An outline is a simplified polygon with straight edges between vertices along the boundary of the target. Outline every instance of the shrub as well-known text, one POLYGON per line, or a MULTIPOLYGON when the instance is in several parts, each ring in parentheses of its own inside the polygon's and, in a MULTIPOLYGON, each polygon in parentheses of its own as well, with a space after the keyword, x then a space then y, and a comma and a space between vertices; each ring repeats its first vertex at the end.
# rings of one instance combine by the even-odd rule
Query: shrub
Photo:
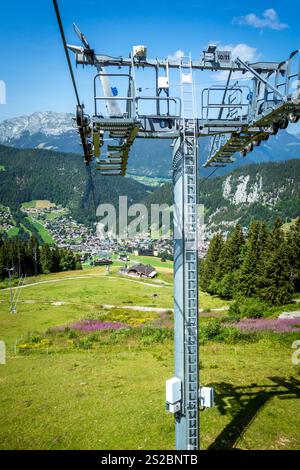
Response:
POLYGON ((240 315, 241 314, 240 309, 241 302, 237 300, 233 301, 235 302, 232 302, 229 308, 228 313, 230 316, 238 318, 240 315))
POLYGON ((223 325, 221 320, 215 318, 205 323, 200 325, 200 342, 204 343, 205 342, 211 340, 230 344, 234 344, 243 341, 248 341, 252 339, 253 335, 244 333, 234 326, 228 325, 223 325))
POLYGON ((33 335, 29 333, 29 334, 24 337, 21 341, 17 343, 17 347, 19 352, 23 352, 31 350, 37 350, 41 349, 48 348, 51 343, 48 339, 42 336, 35 334, 33 335))
POLYGON ((82 270, 82 265, 80 261, 76 261, 75 265, 75 269, 78 270, 82 270))
POLYGON ((153 344, 156 343, 162 343, 168 339, 171 339, 173 336, 173 331, 166 328, 156 328, 149 326, 147 326, 142 330, 141 335, 141 340, 142 344, 147 345, 153 344))
POLYGON ((216 279, 212 279, 207 289, 207 292, 212 295, 217 295, 218 293, 219 288, 219 284, 216 279))
POLYGON ((69 329, 68 337, 69 339, 73 339, 78 338, 78 334, 75 330, 71 330, 69 329))
POLYGON ((224 341, 225 343, 234 344, 242 340, 246 339, 246 335, 243 335, 236 327, 228 326, 227 326, 222 328, 221 334, 219 335, 219 339, 224 341))
POLYGON ((200 339, 204 340, 212 340, 219 336, 221 332, 222 327, 221 326, 220 320, 216 319, 212 319, 206 323, 200 325, 200 339))
POLYGON ((97 333, 93 333, 89 335, 88 338, 91 342, 97 342, 99 339, 99 334, 97 333))
POLYGON ((91 349, 93 344, 89 337, 81 337, 76 344, 76 348, 77 347, 81 349, 91 349))
POLYGON ((27 342, 30 343, 34 344, 39 343, 40 343, 43 338, 43 336, 36 334, 29 334, 27 338, 27 342))
POLYGON ((133 330, 129 328, 122 328, 118 330, 114 330, 115 337, 116 336, 125 336, 123 337, 131 336, 133 332, 133 330))
POLYGON ((242 299, 238 299, 231 304, 229 310, 229 315, 235 317, 240 318, 244 318, 246 317, 251 318, 260 318, 264 316, 268 309, 268 305, 265 303, 255 298, 246 298, 242 299))

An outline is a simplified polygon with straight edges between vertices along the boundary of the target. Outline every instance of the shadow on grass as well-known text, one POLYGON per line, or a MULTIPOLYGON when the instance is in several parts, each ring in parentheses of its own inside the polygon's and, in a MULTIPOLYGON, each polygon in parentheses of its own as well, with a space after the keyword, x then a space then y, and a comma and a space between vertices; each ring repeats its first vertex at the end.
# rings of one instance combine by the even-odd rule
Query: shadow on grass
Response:
POLYGON ((274 397, 278 397, 281 399, 291 399, 300 398, 300 381, 293 377, 285 378, 273 376, 267 378, 274 383, 270 385, 260 385, 254 384, 244 387, 235 387, 231 384, 225 382, 211 385, 215 388, 216 396, 216 405, 222 415, 227 414, 231 415, 232 419, 214 441, 208 448, 210 450, 217 450, 234 449, 237 442, 247 430, 253 421, 267 403, 274 397))

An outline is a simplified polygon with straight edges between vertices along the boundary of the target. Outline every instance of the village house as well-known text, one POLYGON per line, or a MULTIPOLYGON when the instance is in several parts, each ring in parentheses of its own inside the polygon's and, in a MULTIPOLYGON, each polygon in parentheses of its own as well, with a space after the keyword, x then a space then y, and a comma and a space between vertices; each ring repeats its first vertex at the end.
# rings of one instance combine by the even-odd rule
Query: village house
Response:
POLYGON ((127 269, 125 273, 129 276, 142 278, 141 277, 153 278, 157 276, 157 272, 154 267, 149 264, 146 265, 142 264, 135 264, 127 269))

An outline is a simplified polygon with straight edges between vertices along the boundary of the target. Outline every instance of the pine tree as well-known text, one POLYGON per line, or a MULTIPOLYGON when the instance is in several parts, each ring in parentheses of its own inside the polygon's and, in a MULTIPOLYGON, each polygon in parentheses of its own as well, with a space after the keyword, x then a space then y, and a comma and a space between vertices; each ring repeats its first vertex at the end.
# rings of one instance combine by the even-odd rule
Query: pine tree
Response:
POLYGON ((27 275, 34 275, 36 276, 40 271, 41 270, 40 265, 40 252, 39 245, 38 241, 36 237, 31 236, 27 244, 27 267, 26 271, 27 275))
POLYGON ((53 257, 52 251, 48 244, 46 244, 41 247, 40 258, 40 260, 42 272, 43 274, 47 274, 53 271, 54 260, 53 257))
POLYGON ((214 278, 215 278, 220 254, 224 244, 223 238, 221 234, 216 234, 211 240, 206 258, 201 264, 200 275, 200 286, 204 291, 208 291, 210 285, 214 278))
POLYGON ((60 265, 60 270, 64 271, 69 270, 74 270, 76 267, 76 259, 72 251, 68 250, 64 250, 61 254, 60 262, 59 267, 60 265))
POLYGON ((268 232, 264 223, 257 221, 253 221, 250 225, 247 240, 242 251, 242 263, 237 274, 237 280, 236 293, 244 297, 256 297, 259 293, 261 274, 261 262, 268 238, 268 232))
POLYGON ((31 276, 36 275, 41 272, 45 274, 52 272, 58 272, 64 270, 73 270, 82 268, 79 258, 71 250, 57 247, 52 247, 45 245, 40 246, 37 238, 31 237, 25 240, 21 240, 17 238, 11 239, 5 239, 0 234, 0 281, 8 277, 8 273, 7 268, 13 268, 16 276, 24 275, 31 276))
POLYGON ((228 299, 228 300, 233 298, 236 292, 236 285, 237 271, 234 271, 229 273, 225 274, 221 280, 222 281, 217 282, 216 292, 221 298, 228 299))
POLYGON ((291 269, 288 245, 285 239, 280 219, 275 220, 271 235, 268 239, 263 256, 263 260, 261 264, 262 268, 260 280, 259 298, 273 305, 280 305, 288 302, 291 300, 293 292, 293 286, 291 278, 291 269))
POLYGON ((54 247, 52 250, 52 270, 53 272, 57 272, 61 271, 60 262, 63 255, 64 250, 57 247, 54 247))
POLYGON ((5 268, 6 268, 5 257, 5 243, 0 233, 0 280, 2 280, 6 277, 6 273, 5 268))
POLYGON ((238 223, 230 236, 226 240, 220 254, 218 264, 216 276, 217 280, 221 281, 225 275, 230 274, 234 272, 240 267, 241 261, 241 256, 242 248, 245 242, 243 232, 242 226, 238 223))
POLYGON ((291 228, 288 234, 287 240, 288 246, 292 277, 293 284, 296 291, 300 291, 300 217, 298 217, 295 223, 291 228))

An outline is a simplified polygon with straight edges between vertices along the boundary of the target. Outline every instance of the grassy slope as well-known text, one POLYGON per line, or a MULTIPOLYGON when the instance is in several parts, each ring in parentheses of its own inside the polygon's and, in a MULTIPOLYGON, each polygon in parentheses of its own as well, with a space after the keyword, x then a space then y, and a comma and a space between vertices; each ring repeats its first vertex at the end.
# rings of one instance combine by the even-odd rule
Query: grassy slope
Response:
POLYGON ((19 232, 19 228, 17 227, 12 227, 8 230, 7 234, 8 238, 12 238, 18 235, 19 232))
POLYGON ((55 207, 55 204, 50 202, 49 200, 31 200, 33 201, 23 202, 21 205, 22 207, 27 208, 39 208, 41 209, 55 207))
POLYGON ((26 201, 28 202, 23 202, 21 205, 25 208, 35 208, 36 206, 36 201, 26 201))
MULTIPOLYGON (((173 300, 172 271, 168 269, 160 268, 158 278, 149 280, 143 279, 130 278, 118 275, 119 267, 112 267, 110 276, 105 276, 105 267, 97 267, 93 268, 87 268, 81 271, 75 271, 55 273, 48 275, 41 275, 34 278, 27 278, 25 284, 42 282, 44 283, 23 288, 20 298, 21 301, 28 300, 47 302, 62 301, 80 305, 84 304, 88 308, 97 305, 109 304, 116 305, 138 305, 156 307, 173 308, 173 300), (162 280, 170 285, 160 284, 162 280), (59 281, 53 283, 48 281, 59 281), (153 297, 154 293, 158 296, 153 297)), ((211 309, 226 306, 228 302, 201 292, 200 293, 200 307, 204 309, 211 309)), ((8 291, 0 291, 0 300, 8 299, 8 291)), ((7 287, 7 282, 0 284, 0 287, 7 287)), ((70 309, 74 308, 70 305, 70 309)), ((34 313, 34 307, 32 307, 34 313)))
MULTIPOLYGON (((44 242, 50 244, 56 243, 50 234, 44 226, 40 223, 36 221, 31 217, 27 215, 26 219, 30 225, 34 226, 44 242)), ((22 203, 23 208, 47 207, 51 207, 51 203, 48 201, 39 200, 41 201, 33 201, 22 203)), ((17 236, 19 232, 19 227, 13 227, 7 232, 7 236, 10 238, 17 236)), ((21 223, 20 225, 24 231, 31 235, 30 229, 26 227, 21 223)))
MULTIPOLYGON (((0 447, 12 449, 62 449, 66 448, 79 449, 173 449, 173 418, 164 411, 164 381, 173 374, 173 345, 169 340, 162 344, 144 346, 139 343, 129 343, 104 345, 95 351, 72 350, 65 352, 49 354, 39 352, 28 355, 14 354, 14 341, 28 331, 45 331, 49 326, 58 325, 77 319, 107 303, 119 305, 130 304, 164 306, 172 306, 172 288, 144 286, 121 278, 104 276, 104 267, 81 271, 39 276, 36 281, 54 280, 87 275, 95 277, 36 285, 24 288, 21 299, 39 303, 27 304, 20 303, 18 315, 8 314, 8 291, 0 291, 0 306, 1 338, 7 342, 8 356, 7 365, 0 367, 1 392, 0 397, 0 447), (73 303, 57 306, 50 304, 58 299, 73 303), (159 297, 153 298, 152 293, 158 293, 159 297)), ((291 345, 264 339, 257 343, 230 345, 211 342, 201 347, 201 382, 207 384, 215 383, 217 391, 217 406, 201 414, 202 437, 201 442, 202 447, 274 448, 279 449, 298 448, 299 423, 295 419, 300 410, 292 391, 297 389, 296 377, 299 372, 291 363, 291 345), (295 381, 287 388, 276 384, 274 377, 286 380, 291 375, 295 381), (255 393, 251 402, 242 390, 232 387, 250 387, 248 391, 255 393), (283 400, 279 396, 286 390, 290 392, 290 398, 283 400), (268 390, 274 391, 269 397, 268 390), (275 384, 273 389, 267 387, 275 384)), ((210 299, 211 304, 218 305, 215 299, 210 299)))
POLYGON ((299 367, 293 366, 291 362, 291 344, 278 343, 266 339, 253 344, 241 345, 233 345, 211 344, 200 347, 200 352, 204 366, 200 373, 202 383, 214 385, 216 390, 216 407, 201 414, 202 444, 203 448, 221 449, 235 447, 245 449, 300 449, 299 436, 299 420, 294 418, 300 413, 299 399, 300 395, 299 367))
MULTIPOLYGON (((173 362, 172 343, 168 341, 162 345, 155 345, 145 348, 112 346, 106 350, 94 352, 76 352, 48 355, 44 354, 10 357, 6 366, 0 369, 2 388, 0 400, 2 410, 0 434, 1 448, 16 449, 66 449, 173 449, 173 418, 164 411, 164 380, 172 375, 173 362)), ((295 418, 299 412, 299 401, 292 392, 296 388, 292 381, 288 387, 276 385, 268 398, 268 387, 275 384, 271 377, 276 376, 288 382, 290 376, 294 377, 296 372, 291 365, 289 348, 262 341, 254 346, 209 344, 201 347, 201 357, 205 367, 201 371, 201 383, 214 384, 218 393, 216 407, 201 414, 201 447, 256 449, 299 449, 299 424, 295 418), (287 400, 281 400, 281 392, 286 392, 287 400), (250 403, 246 392, 254 393, 250 403), (222 409, 223 399, 226 406, 222 409), (238 390, 238 386, 247 388, 238 390)))
POLYGON ((49 233, 42 224, 38 222, 33 220, 29 215, 26 219, 32 225, 33 225, 38 232, 44 242, 50 244, 54 244, 55 242, 51 235, 49 233))
POLYGON ((113 256, 114 264, 118 266, 124 266, 124 264, 129 264, 138 263, 149 264, 156 268, 164 268, 170 270, 171 270, 173 266, 173 262, 172 261, 168 261, 162 262, 160 257, 150 256, 136 256, 128 252, 129 262, 123 262, 118 260, 118 255, 116 254, 113 256))
POLYGON ((6 413, 1 413, 0 448, 29 449, 39 448, 48 449, 86 449, 90 448, 97 449, 165 448, 172 447, 173 419, 165 413, 163 392, 165 378, 171 374, 172 367, 171 362, 167 363, 167 358, 171 359, 170 344, 145 351, 114 350, 98 353, 87 353, 83 352, 48 356, 40 356, 10 359, 6 367, 1 369, 1 377, 4 381, 0 400, 2 409, 6 413), (155 356, 164 357, 163 361, 157 360, 155 356), (14 397, 12 401, 12 389, 14 397))

